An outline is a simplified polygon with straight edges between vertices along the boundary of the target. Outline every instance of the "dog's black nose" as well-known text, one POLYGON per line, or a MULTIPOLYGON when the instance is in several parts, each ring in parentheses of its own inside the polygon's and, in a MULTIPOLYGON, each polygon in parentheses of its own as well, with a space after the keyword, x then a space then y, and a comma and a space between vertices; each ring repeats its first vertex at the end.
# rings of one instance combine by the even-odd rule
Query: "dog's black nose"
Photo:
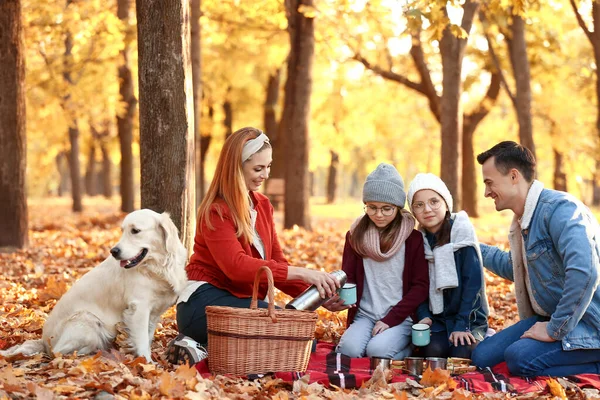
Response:
POLYGON ((113 257, 116 258, 118 257, 121 251, 118 247, 115 247, 111 249, 110 252, 113 257))

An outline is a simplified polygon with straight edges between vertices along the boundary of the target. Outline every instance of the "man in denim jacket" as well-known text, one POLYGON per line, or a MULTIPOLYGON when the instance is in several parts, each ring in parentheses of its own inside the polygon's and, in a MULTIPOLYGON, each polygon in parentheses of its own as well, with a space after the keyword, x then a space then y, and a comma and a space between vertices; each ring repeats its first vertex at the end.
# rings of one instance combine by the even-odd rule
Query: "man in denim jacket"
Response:
POLYGON ((482 166, 486 197, 493 198, 497 211, 509 209, 515 212, 509 235, 510 253, 491 246, 480 244, 485 267, 498 275, 515 282, 515 292, 520 321, 483 341, 472 354, 473 363, 480 367, 491 367, 505 360, 512 374, 524 376, 562 376, 583 373, 600 373, 600 292, 599 287, 600 229, 597 221, 588 208, 570 194, 543 188, 543 184, 535 179, 535 159, 528 149, 514 142, 507 141, 498 144, 476 158, 482 166))

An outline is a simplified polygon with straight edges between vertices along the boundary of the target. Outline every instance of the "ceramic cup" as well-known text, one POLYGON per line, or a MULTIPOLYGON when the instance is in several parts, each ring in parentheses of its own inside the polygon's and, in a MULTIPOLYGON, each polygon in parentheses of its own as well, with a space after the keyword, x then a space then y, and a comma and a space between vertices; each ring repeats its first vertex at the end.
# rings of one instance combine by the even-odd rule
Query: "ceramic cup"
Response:
POLYGON ((412 343, 416 346, 427 346, 430 342, 430 326, 426 324, 413 324, 412 327, 412 343))
POLYGON ((356 284, 350 283, 345 283, 339 292, 339 297, 343 300, 345 305, 351 305, 356 303, 357 301, 357 297, 356 284))

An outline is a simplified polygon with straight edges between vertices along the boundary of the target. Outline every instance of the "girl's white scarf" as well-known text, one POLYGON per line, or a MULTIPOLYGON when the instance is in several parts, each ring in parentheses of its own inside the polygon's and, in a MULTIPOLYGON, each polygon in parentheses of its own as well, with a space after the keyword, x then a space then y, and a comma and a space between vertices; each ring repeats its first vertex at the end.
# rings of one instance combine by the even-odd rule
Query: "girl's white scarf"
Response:
MULTIPOLYGON (((364 256, 378 262, 386 260, 393 256, 401 247, 414 229, 415 221, 411 214, 407 211, 403 209, 400 209, 402 220, 400 228, 396 237, 390 249, 385 253, 381 252, 380 239, 380 232, 374 224, 370 224, 363 238, 365 251, 368 252, 364 256)), ((364 216, 354 221, 350 229, 350 234, 352 235, 358 224, 364 216)))
MULTIPOLYGON (((425 235, 425 231, 420 229, 424 237, 425 253, 425 258, 428 260, 430 284, 429 291, 429 304, 431 312, 435 315, 440 313, 444 310, 443 290, 458 287, 458 279, 457 268, 454 257, 454 252, 459 249, 470 246, 475 248, 480 262, 482 278, 483 283, 483 267, 482 257, 476 232, 465 210, 451 215, 451 217, 454 221, 452 226, 450 243, 445 245, 436 247, 432 250, 425 235)), ((487 302, 485 297, 481 300, 487 302)))

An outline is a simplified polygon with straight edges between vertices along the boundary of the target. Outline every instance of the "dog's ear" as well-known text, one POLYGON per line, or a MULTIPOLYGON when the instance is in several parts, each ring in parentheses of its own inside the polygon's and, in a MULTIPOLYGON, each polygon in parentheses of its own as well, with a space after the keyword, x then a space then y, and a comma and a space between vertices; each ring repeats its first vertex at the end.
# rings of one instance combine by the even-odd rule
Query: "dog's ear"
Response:
POLYGON ((181 245, 177 228, 171 219, 169 213, 163 212, 160 216, 160 220, 159 225, 163 233, 165 246, 168 254, 176 254, 178 251, 181 245))

